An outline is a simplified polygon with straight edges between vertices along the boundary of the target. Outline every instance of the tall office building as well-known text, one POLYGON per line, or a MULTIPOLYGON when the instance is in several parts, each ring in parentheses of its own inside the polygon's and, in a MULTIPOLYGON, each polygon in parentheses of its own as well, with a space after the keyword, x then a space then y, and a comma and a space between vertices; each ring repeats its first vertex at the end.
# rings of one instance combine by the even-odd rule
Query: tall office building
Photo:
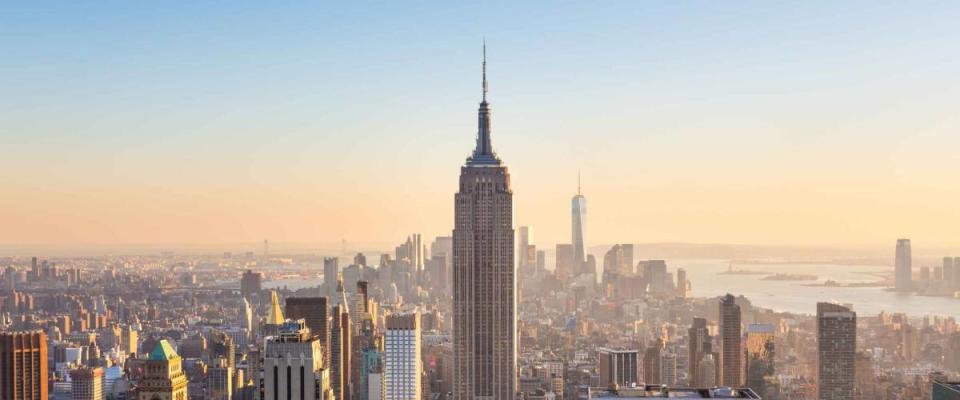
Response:
POLYGON ((436 288, 446 291, 450 286, 452 262, 452 237, 448 236, 438 236, 431 245, 430 250, 431 257, 434 261, 437 270, 435 274, 436 280, 434 284, 436 288))
POLYGON ((235 372, 234 368, 228 365, 226 359, 222 358, 217 358, 211 360, 206 372, 205 400, 232 400, 234 387, 233 382, 235 378, 235 372))
POLYGON ((138 341, 139 332, 132 326, 125 326, 121 328, 121 350, 125 351, 129 355, 134 355, 137 353, 138 341))
POLYGON ((653 294, 670 294, 672 287, 672 281, 670 276, 667 272, 667 266, 665 260, 648 260, 641 261, 639 265, 643 276, 649 286, 649 292, 653 294))
POLYGON ((953 257, 954 273, 953 272, 952 287, 960 290, 960 257, 953 257))
POLYGON ((645 384, 653 384, 658 385, 662 383, 663 361, 663 357, 666 352, 666 346, 665 342, 662 338, 658 338, 651 346, 646 349, 643 360, 643 376, 645 384))
POLYGON ((677 354, 667 352, 661 354, 660 369, 660 385, 675 386, 677 382, 677 354))
POLYGON ((615 244, 604 254, 602 276, 629 276, 633 275, 632 251, 632 245, 627 245, 615 244))
POLYGON ((188 381, 185 373, 182 368, 182 359, 165 339, 158 341, 146 360, 142 376, 138 385, 139 400, 153 400, 157 399, 172 400, 188 400, 188 381))
MULTIPOLYGON (((303 320, 288 320, 280 327, 278 335, 267 337, 263 354, 262 373, 262 400, 317 399, 331 399, 332 394, 328 371, 323 368, 322 346, 318 338, 310 333, 303 320)), ((340 400, 344 397, 336 397, 336 400, 340 400)))
POLYGON ((262 283, 263 275, 259 272, 254 272, 251 270, 246 270, 241 277, 241 293, 245 298, 258 293, 262 290, 262 283))
POLYGON ((324 276, 323 291, 326 295, 333 295, 337 287, 337 283, 340 278, 340 274, 337 257, 324 257, 323 262, 323 272, 324 276))
POLYGON ((745 356, 746 385, 762 396, 768 396, 768 387, 775 382, 775 367, 774 358, 775 354, 774 327, 769 324, 749 324, 746 331, 745 356))
POLYGON ((507 168, 493 151, 491 140, 490 109, 487 100, 486 62, 484 55, 483 70, 483 98, 479 108, 476 148, 461 169, 458 192, 455 196, 455 213, 453 269, 454 375, 454 400, 486 399, 490 400, 513 399, 517 391, 517 368, 516 275, 514 267, 514 234, 512 216, 512 192, 507 168))
MULTIPOLYGON (((357 333, 352 342, 353 351, 352 360, 352 376, 354 383, 354 390, 357 400, 368 400, 370 395, 370 374, 382 371, 382 354, 383 339, 378 326, 378 303, 368 298, 366 310, 356 329, 357 333)), ((358 309, 353 312, 358 313, 358 309)))
POLYGON ((641 374, 639 350, 622 350, 607 348, 599 348, 598 361, 599 383, 599 387, 612 387, 614 384, 625 387, 643 382, 643 378, 641 374))
POLYGON ((332 388, 337 400, 350 400, 352 394, 351 385, 351 377, 352 333, 349 307, 341 278, 338 282, 331 315, 332 315, 330 347, 331 347, 330 374, 332 388))
POLYGON ((41 331, 32 331, 28 332, 0 332, 0 399, 9 400, 47 400, 49 395, 48 382, 48 361, 46 335, 41 331))
POLYGON ((102 400, 105 398, 104 387, 104 372, 103 368, 95 367, 97 368, 81 368, 70 371, 72 400, 102 400))
POLYGON ((421 234, 412 234, 413 242, 412 261, 416 271, 422 271, 424 268, 424 255, 421 234))
POLYGON ((849 308, 834 303, 817 303, 818 388, 818 400, 854 400, 856 337, 856 313, 849 308))
MULTIPOLYGON (((358 317, 357 320, 361 321, 368 316, 371 311, 372 302, 369 295, 369 282, 361 280, 357 282, 356 302, 357 308, 354 312, 358 317)), ((359 324, 358 326, 355 328, 359 328, 359 324)))
POLYGON ((384 341, 384 387, 386 400, 420 400, 422 389, 421 378, 423 371, 421 360, 421 335, 420 316, 417 311, 409 314, 399 315, 390 315, 386 317, 386 331, 384 341))
POLYGON ((701 372, 703 368, 701 366, 705 359, 709 358, 714 364, 719 356, 713 351, 712 339, 709 332, 706 319, 702 318, 694 318, 692 326, 688 329, 688 363, 687 361, 689 386, 696 387, 712 387, 718 382, 716 364, 712 365, 711 370, 713 373, 709 376, 703 376, 701 372))
POLYGON ((942 262, 942 279, 946 287, 952 287, 954 280, 954 275, 956 270, 956 266, 954 264, 954 259, 951 257, 943 257, 942 262))
POLYGON ((896 244, 895 265, 895 289, 899 291, 910 290, 912 286, 912 261, 910 239, 898 239, 896 244))
POLYGON ((236 346, 231 336, 218 329, 211 329, 209 336, 208 346, 207 350, 208 360, 223 359, 228 367, 235 367, 235 360, 236 346))
POLYGON ((576 274, 578 275, 583 272, 583 269, 586 262, 585 232, 586 216, 587 211, 585 198, 581 193, 579 173, 578 174, 578 187, 577 194, 571 199, 572 215, 572 243, 574 251, 574 260, 576 263, 576 274))
POLYGON ((453 245, 453 241, 452 237, 448 236, 437 236, 431 245, 430 251, 431 257, 435 257, 441 255, 446 257, 448 261, 452 259, 453 245))
POLYGON ((741 313, 740 306, 736 304, 734 295, 728 294, 721 299, 719 306, 719 332, 721 348, 719 361, 720 369, 720 381, 722 386, 739 387, 743 385, 741 342, 741 313))
POLYGON ((307 327, 313 335, 318 336, 321 340, 322 347, 328 350, 328 343, 330 335, 330 331, 328 325, 328 316, 330 313, 326 297, 287 297, 285 307, 286 317, 293 320, 304 319, 307 327))
POLYGON ((676 277, 677 297, 686 298, 687 296, 688 283, 685 269, 681 268, 678 268, 676 277))
POLYGON ((717 357, 716 353, 711 353, 703 356, 698 365, 698 376, 700 376, 703 387, 712 387, 717 386, 717 377, 719 374, 719 370, 717 366, 717 357))
POLYGON ((575 260, 573 245, 569 244, 557 244, 555 254, 555 268, 554 272, 558 279, 564 281, 578 274, 578 266, 575 260))
POLYGON ((527 226, 520 226, 518 232, 517 261, 517 269, 527 274, 532 273, 535 269, 535 249, 532 258, 530 252, 534 237, 532 228, 527 226))

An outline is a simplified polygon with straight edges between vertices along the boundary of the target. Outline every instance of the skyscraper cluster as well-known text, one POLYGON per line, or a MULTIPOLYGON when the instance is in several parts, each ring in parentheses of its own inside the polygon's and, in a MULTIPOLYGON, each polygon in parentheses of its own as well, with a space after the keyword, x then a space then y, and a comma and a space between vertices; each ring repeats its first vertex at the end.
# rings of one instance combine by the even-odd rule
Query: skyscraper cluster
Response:
MULTIPOLYGON (((425 246, 420 234, 407 235, 375 263, 361 251, 341 267, 340 258, 309 254, 269 254, 265 242, 262 257, 177 256, 168 251, 131 262, 123 257, 94 262, 84 259, 65 266, 51 262, 17 261, 3 269, 0 310, 0 400, 101 399, 114 395, 146 400, 309 400, 565 400, 613 398, 719 398, 818 399, 927 398, 926 383, 942 384, 938 391, 950 389, 948 377, 960 371, 960 325, 952 318, 926 317, 922 321, 902 313, 871 315, 858 354, 857 315, 850 306, 818 302, 815 316, 754 307, 746 297, 728 294, 717 299, 691 298, 688 270, 700 280, 701 266, 693 264, 672 271, 645 246, 616 243, 604 254, 601 271, 586 244, 586 199, 579 187, 571 203, 571 242, 556 244, 556 269, 545 271, 546 252, 536 246, 532 227, 514 228, 512 175, 494 151, 484 54, 482 90, 475 147, 460 169, 451 233, 425 246), (525 282, 521 299, 518 276, 525 282)), ((939 267, 922 266, 915 280, 909 239, 899 239, 894 262, 895 289, 948 295, 960 289, 960 258, 945 257, 939 267)), ((766 275, 764 271, 731 271, 727 275, 766 275)))
POLYGON ((395 252, 395 256, 397 260, 407 260, 415 271, 422 271, 424 268, 424 256, 425 252, 420 234, 411 234, 404 243, 396 247, 395 252))

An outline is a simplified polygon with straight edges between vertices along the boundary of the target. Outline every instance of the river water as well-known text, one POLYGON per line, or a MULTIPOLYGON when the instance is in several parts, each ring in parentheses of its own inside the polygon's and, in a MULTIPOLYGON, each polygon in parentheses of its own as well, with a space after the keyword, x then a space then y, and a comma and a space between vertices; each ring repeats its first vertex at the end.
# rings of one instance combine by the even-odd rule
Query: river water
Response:
POLYGON ((779 273, 818 275, 818 281, 779 281, 763 280, 764 275, 746 275, 718 274, 727 270, 727 262, 720 260, 677 260, 668 262, 669 270, 674 271, 679 267, 685 269, 692 286, 691 297, 711 297, 725 294, 744 295, 756 306, 781 311, 794 313, 815 314, 817 301, 831 301, 851 304, 858 315, 874 315, 882 311, 891 312, 901 312, 916 317, 927 315, 950 316, 960 320, 960 299, 912 295, 890 291, 882 287, 823 287, 803 286, 817 282, 822 283, 827 280, 845 283, 860 282, 870 282, 881 280, 874 274, 889 274, 893 271, 891 266, 863 266, 857 265, 774 263, 769 264, 757 263, 735 265, 733 270, 748 270, 773 274, 779 273))
MULTIPOLYGON (((728 269, 727 260, 667 260, 668 268, 674 274, 677 268, 684 268, 692 285, 691 297, 716 297, 727 293, 746 296, 755 306, 792 313, 815 314, 817 301, 829 301, 852 304, 856 312, 862 316, 878 314, 882 311, 891 312, 902 312, 914 317, 929 315, 949 316, 960 320, 960 299, 912 295, 889 291, 882 287, 840 287, 804 286, 814 283, 830 280, 843 283, 862 282, 872 282, 880 279, 876 274, 889 274, 893 271, 891 266, 873 266, 826 264, 776 263, 755 263, 734 265, 734 270, 748 270, 771 274, 782 273, 817 275, 818 281, 779 281, 763 280, 764 275, 720 274, 728 269)), ((268 288, 286 287, 293 289, 319 286, 323 279, 287 279, 265 282, 264 286, 268 288)))

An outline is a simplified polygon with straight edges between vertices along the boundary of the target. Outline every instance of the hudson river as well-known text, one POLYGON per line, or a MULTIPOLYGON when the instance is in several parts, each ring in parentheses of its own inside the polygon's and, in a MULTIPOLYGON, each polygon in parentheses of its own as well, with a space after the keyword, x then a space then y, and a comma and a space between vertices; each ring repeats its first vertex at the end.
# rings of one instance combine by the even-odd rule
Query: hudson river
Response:
MULTIPOLYGON (((691 297, 716 297, 727 293, 746 296, 754 306, 793 313, 815 314, 817 301, 833 301, 852 304, 859 316, 872 316, 882 311, 905 313, 914 317, 929 315, 950 316, 960 320, 960 299, 903 294, 887 290, 883 287, 840 287, 804 286, 831 280, 842 283, 865 282, 874 282, 881 279, 876 275, 892 273, 892 267, 885 266, 838 265, 832 264, 764 263, 734 264, 734 270, 745 270, 762 272, 766 274, 720 274, 728 269, 727 260, 667 260, 668 270, 675 274, 677 268, 685 268, 692 285, 691 297), (775 273, 805 274, 818 276, 817 281, 790 281, 762 280, 766 275, 775 273)), ((284 279, 265 283, 264 287, 273 288, 286 286, 292 289, 319 286, 323 279, 284 279)))

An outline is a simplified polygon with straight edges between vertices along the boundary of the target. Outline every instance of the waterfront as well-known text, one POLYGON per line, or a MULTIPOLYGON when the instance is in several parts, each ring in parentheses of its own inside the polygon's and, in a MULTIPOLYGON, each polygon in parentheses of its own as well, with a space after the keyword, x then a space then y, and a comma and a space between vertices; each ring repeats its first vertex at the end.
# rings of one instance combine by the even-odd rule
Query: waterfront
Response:
MULTIPOLYGON (((729 261, 697 259, 693 260, 667 260, 669 270, 675 274, 676 268, 685 268, 692 285, 691 297, 716 297, 727 293, 746 296, 755 306, 793 313, 814 314, 817 301, 832 301, 852 304, 855 310, 862 316, 874 315, 882 311, 891 312, 902 312, 914 317, 929 315, 950 316, 960 320, 960 300, 941 297, 921 296, 890 291, 883 287, 834 287, 809 285, 830 280, 841 283, 873 282, 879 280, 878 275, 892 273, 892 266, 784 263, 755 263, 735 265, 733 270, 746 270, 760 272, 764 274, 722 274, 727 270, 729 261), (778 273, 817 275, 817 281, 794 281, 764 280, 765 275, 778 273)), ((323 278, 292 278, 266 282, 264 287, 273 288, 286 287, 293 290, 319 286, 323 278)))
MULTIPOLYGON (((728 269, 728 260, 678 260, 667 262, 670 270, 675 271, 677 267, 687 269, 688 278, 692 283, 691 297, 716 297, 727 293, 746 296, 755 306, 794 313, 815 314, 817 301, 832 301, 851 304, 860 316, 874 315, 882 311, 893 312, 902 312, 914 317, 929 315, 943 315, 960 319, 960 300, 941 297, 920 296, 889 291, 882 287, 841 287, 809 286, 813 281, 788 281, 762 280, 766 275, 760 274, 754 275, 720 274, 728 269)), ((817 283, 831 280, 841 283, 870 282, 880 280, 876 275, 892 273, 892 266, 839 265, 831 264, 752 263, 734 266, 734 270, 748 270, 772 274, 781 273, 817 275, 817 283)))

